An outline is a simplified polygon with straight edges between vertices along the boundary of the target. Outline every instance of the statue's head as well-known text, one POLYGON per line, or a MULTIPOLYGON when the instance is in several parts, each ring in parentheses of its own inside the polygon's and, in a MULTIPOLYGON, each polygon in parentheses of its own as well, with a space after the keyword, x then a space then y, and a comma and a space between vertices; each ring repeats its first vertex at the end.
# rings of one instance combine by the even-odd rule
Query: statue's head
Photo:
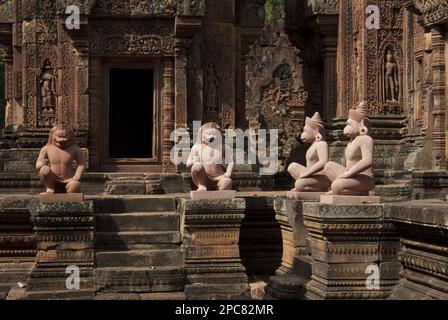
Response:
POLYGON ((352 139, 359 135, 367 135, 371 128, 371 123, 368 117, 367 105, 367 101, 362 101, 356 108, 349 111, 349 118, 347 121, 346 127, 344 129, 344 134, 352 139))
POLYGON ((388 50, 388 52, 386 56, 388 62, 393 62, 393 58, 394 58, 393 54, 391 50, 388 50))
POLYGON ((74 134, 72 130, 69 126, 61 124, 57 125, 52 128, 49 135, 48 144, 52 144, 62 149, 64 149, 74 144, 75 143, 75 139, 74 134))
POLYGON ((321 141, 325 139, 325 132, 324 123, 319 113, 317 111, 312 118, 307 117, 305 121, 305 128, 304 126, 303 132, 301 136, 301 139, 303 143, 311 144, 315 142, 316 141, 321 141))
POLYGON ((217 140, 221 141, 222 139, 222 133, 221 129, 219 125, 213 122, 211 122, 204 124, 200 129, 198 135, 198 143, 211 144, 217 140))

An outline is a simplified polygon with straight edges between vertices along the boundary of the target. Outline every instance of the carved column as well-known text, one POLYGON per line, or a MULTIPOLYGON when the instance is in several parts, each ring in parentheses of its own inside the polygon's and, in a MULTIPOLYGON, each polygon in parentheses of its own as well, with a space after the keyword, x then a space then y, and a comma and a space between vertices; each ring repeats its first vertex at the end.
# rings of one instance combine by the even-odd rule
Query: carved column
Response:
POLYGON ((241 261, 239 243, 241 225, 244 218, 245 199, 223 200, 206 200, 196 201, 181 199, 179 210, 182 218, 181 226, 183 248, 185 255, 185 266, 187 273, 187 284, 185 289, 188 299, 195 299, 199 298, 208 299, 248 298, 249 294, 249 288, 247 281, 246 271, 241 261))
POLYGON ((445 89, 446 84, 445 79, 445 30, 443 26, 434 26, 431 30, 431 34, 433 51, 432 53, 433 59, 432 63, 433 77, 433 94, 434 108, 432 112, 433 120, 433 167, 436 169, 446 169, 445 121, 446 106, 445 89))
POLYGON ((6 104, 5 111, 5 126, 10 126, 16 124, 15 121, 14 102, 14 90, 13 83, 14 79, 13 70, 13 52, 12 47, 3 47, 1 51, 1 57, 4 64, 5 70, 5 93, 4 91, 6 104))
POLYGON ((163 62, 163 101, 162 110, 163 126, 162 157, 163 173, 170 173, 174 172, 174 167, 170 159, 170 153, 173 143, 170 139, 171 133, 174 129, 175 90, 175 75, 173 63, 173 58, 166 58, 163 62))
MULTIPOLYGON (((187 48, 191 41, 185 39, 181 40, 176 38, 175 43, 175 112, 175 129, 188 129, 187 108, 187 94, 188 90, 187 85, 187 48)), ((175 166, 175 172, 183 172, 185 169, 185 164, 180 164, 175 166)), ((183 151, 178 149, 180 148, 175 148, 176 155, 183 151)), ((189 150, 184 150, 184 152, 189 152, 189 150)))
POLYGON ((191 41, 189 40, 181 40, 177 39, 175 42, 175 93, 176 91, 175 100, 175 128, 187 128, 187 47, 191 41))
POLYGON ((71 36, 76 50, 75 83, 75 95, 74 99, 75 104, 74 125, 77 130, 89 130, 89 52, 90 45, 89 38, 89 26, 87 17, 82 17, 80 29, 67 30, 71 36))

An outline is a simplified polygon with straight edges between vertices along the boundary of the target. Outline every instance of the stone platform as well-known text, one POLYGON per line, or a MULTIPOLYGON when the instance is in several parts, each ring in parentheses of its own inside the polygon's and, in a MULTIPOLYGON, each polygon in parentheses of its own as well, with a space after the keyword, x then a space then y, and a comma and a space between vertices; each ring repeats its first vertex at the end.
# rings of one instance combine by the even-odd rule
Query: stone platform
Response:
POLYGON ((212 201, 191 201, 188 192, 171 196, 158 195, 142 196, 86 196, 84 203, 37 204, 39 196, 0 196, 0 218, 7 230, 21 230, 18 234, 1 232, 0 254, 1 298, 19 299, 155 299, 171 297, 175 299, 251 298, 247 277, 263 275, 264 285, 256 295, 279 299, 448 299, 448 278, 445 271, 448 202, 424 200, 390 204, 336 205, 286 199, 286 192, 238 192, 235 199, 212 201), (81 290, 75 293, 65 288, 66 267, 73 264, 81 266, 81 290), (367 269, 375 265, 379 268, 380 290, 372 290, 366 287, 367 269), (29 205, 32 205, 34 232, 29 221, 29 205), (26 290, 15 285, 20 281, 27 285, 26 290), (18 252, 23 256, 12 256, 18 252), (7 261, 17 261, 14 265, 7 261))

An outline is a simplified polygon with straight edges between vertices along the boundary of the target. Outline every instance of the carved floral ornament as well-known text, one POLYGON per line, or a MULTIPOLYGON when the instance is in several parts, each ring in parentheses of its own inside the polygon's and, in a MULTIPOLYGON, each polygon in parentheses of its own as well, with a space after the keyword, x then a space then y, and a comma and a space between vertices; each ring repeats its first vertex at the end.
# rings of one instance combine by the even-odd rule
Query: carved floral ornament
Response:
POLYGON ((415 7, 422 15, 424 20, 425 25, 443 24, 448 22, 448 1, 444 0, 412 0, 415 7))
POLYGON ((201 16, 205 14, 205 0, 57 0, 57 7, 58 13, 64 13, 67 6, 72 5, 79 6, 81 14, 89 15, 93 13, 125 15, 170 15, 193 16, 201 16))
POLYGON ((93 54, 110 55, 141 55, 164 56, 174 54, 174 39, 172 27, 168 24, 164 26, 156 26, 150 22, 148 23, 134 24, 132 28, 128 30, 127 25, 95 24, 91 25, 90 40, 90 49, 93 54))

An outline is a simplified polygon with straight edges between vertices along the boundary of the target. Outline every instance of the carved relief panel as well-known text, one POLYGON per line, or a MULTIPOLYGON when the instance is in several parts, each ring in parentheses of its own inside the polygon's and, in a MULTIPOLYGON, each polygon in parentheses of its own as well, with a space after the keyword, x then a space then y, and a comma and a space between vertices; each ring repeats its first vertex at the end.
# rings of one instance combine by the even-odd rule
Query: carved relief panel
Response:
POLYGON ((113 22, 101 20, 91 22, 90 43, 90 49, 92 54, 106 56, 129 56, 134 55, 157 56, 174 55, 174 26, 172 22, 161 22, 157 23, 153 20, 144 20, 129 22, 125 20, 121 20, 113 22))
POLYGON ((39 127, 52 128, 56 123, 56 118, 57 96, 58 93, 57 90, 58 77, 57 72, 52 65, 51 61, 47 58, 44 62, 41 73, 39 76, 39 85, 40 89, 39 96, 39 108, 40 112, 39 121, 39 127))
POLYGON ((404 80, 405 61, 404 56, 404 17, 406 10, 403 2, 390 0, 379 0, 374 3, 363 0, 349 1, 343 0, 341 4, 340 22, 342 34, 339 40, 339 51, 343 58, 339 62, 340 77, 339 82, 339 92, 338 115, 342 117, 346 115, 348 110, 365 98, 369 103, 370 115, 387 116, 404 116, 404 107, 407 102, 404 93, 407 89, 407 84, 404 80), (366 28, 366 19, 370 16, 365 14, 365 10, 368 4, 375 4, 380 8, 380 30, 366 28))
POLYGON ((381 14, 381 30, 367 30, 367 46, 366 50, 367 70, 367 98, 371 104, 370 110, 373 115, 403 115, 405 103, 403 94, 406 84, 403 80, 404 61, 403 46, 403 39, 405 6, 400 2, 387 0, 383 0, 378 2, 381 14))
POLYGON ((295 141, 295 136, 300 130, 303 120, 308 99, 308 93, 305 89, 304 80, 304 64, 299 50, 292 45, 283 30, 282 22, 278 22, 276 25, 267 27, 263 36, 253 44, 249 52, 246 69, 246 117, 250 127, 257 129, 279 129, 279 142, 280 170, 283 170, 290 155, 295 141))

